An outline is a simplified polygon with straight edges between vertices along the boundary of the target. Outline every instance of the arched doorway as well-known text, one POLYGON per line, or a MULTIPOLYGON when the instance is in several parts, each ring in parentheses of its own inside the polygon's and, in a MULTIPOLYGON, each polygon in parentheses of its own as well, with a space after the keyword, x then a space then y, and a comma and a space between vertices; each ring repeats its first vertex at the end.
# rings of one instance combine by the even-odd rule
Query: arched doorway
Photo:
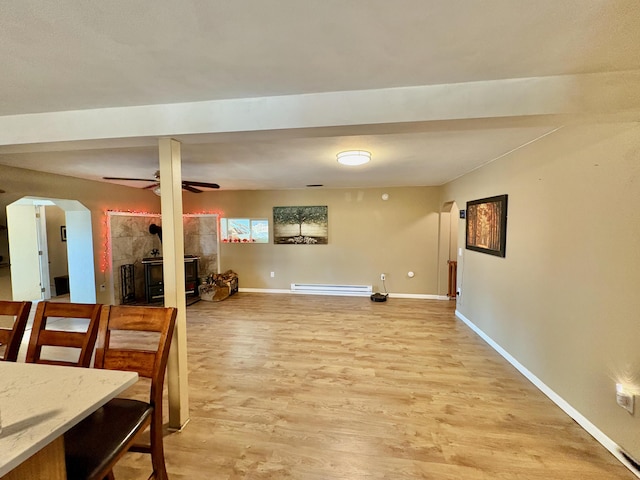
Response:
POLYGON ((11 262, 11 274, 12 296, 14 300, 40 300, 48 296, 48 262, 43 257, 46 247, 46 235, 44 235, 38 211, 44 206, 55 205, 64 211, 66 227, 65 236, 67 252, 69 279, 70 301, 78 303, 95 303, 96 299, 91 212, 78 201, 73 200, 33 197, 25 197, 7 206, 7 219, 9 251, 11 262))
MULTIPOLYGON (((438 266, 439 264, 439 295, 451 298, 455 298, 456 286, 456 281, 454 277, 453 281, 453 292, 450 285, 451 281, 450 275, 451 271, 449 262, 457 262, 459 215, 460 211, 455 201, 445 203, 441 209, 440 216, 439 257, 438 266)), ((455 263, 452 267, 455 269, 455 263)))

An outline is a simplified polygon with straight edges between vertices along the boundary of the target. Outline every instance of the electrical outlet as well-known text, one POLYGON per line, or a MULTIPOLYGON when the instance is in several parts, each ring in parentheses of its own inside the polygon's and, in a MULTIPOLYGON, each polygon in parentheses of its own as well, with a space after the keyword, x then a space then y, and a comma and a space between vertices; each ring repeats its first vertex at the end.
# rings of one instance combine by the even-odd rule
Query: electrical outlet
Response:
POLYGON ((275 277, 275 272, 271 271, 273 272, 270 272, 270 277, 273 278, 275 277))
POLYGON ((626 410, 633 415, 634 407, 634 395, 631 393, 625 390, 622 384, 616 384, 616 401, 618 405, 626 410))
POLYGON ((99 286, 101 292, 105 292, 106 290, 106 286, 105 284, 101 284, 100 287, 99 286))
POLYGON ((383 282, 386 278, 386 276, 383 272, 380 276, 380 278, 383 282))

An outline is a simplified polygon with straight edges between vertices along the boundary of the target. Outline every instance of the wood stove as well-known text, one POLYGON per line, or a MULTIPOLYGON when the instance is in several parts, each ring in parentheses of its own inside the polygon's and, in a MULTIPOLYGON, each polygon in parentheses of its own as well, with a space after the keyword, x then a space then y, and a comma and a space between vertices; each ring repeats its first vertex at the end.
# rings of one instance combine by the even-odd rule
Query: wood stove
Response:
MULTIPOLYGON (((163 257, 151 257, 141 260, 144 266, 145 278, 145 294, 147 303, 163 302, 164 296, 163 263, 163 257)), ((198 296, 198 257, 190 255, 185 255, 184 259, 185 271, 185 291, 188 298, 198 296)))

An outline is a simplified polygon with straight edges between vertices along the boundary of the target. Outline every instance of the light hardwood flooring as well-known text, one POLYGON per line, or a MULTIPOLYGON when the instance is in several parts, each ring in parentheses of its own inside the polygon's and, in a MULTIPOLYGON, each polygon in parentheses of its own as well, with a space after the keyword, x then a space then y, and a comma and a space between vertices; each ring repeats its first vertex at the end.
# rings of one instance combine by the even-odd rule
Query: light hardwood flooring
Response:
MULTIPOLYGON (((167 432, 165 442, 167 469, 172 480, 297 479, 301 480, 416 479, 459 480, 531 479, 632 480, 635 476, 454 316, 454 302, 396 299, 374 304, 367 298, 239 293, 220 303, 200 302, 187 309, 191 421, 182 432, 167 432)), ((148 456, 128 453, 115 470, 117 480, 146 479, 149 472, 148 456)))

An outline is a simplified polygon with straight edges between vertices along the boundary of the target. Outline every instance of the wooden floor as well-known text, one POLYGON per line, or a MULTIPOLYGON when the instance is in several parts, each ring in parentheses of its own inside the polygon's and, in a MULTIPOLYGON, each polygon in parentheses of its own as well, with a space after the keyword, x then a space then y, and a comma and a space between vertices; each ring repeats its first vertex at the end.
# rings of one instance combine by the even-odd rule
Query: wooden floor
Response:
MULTIPOLYGON (((189 373, 191 421, 183 432, 167 433, 165 444, 168 470, 171 480, 282 479, 317 480, 397 479, 472 480, 518 479, 576 479, 585 480, 632 479, 636 477, 454 316, 454 302, 396 299, 376 304, 365 298, 239 293, 220 303, 200 302, 188 308, 189 373)), ((117 480, 146 479, 149 472, 148 456, 128 453, 115 470, 117 480)))

